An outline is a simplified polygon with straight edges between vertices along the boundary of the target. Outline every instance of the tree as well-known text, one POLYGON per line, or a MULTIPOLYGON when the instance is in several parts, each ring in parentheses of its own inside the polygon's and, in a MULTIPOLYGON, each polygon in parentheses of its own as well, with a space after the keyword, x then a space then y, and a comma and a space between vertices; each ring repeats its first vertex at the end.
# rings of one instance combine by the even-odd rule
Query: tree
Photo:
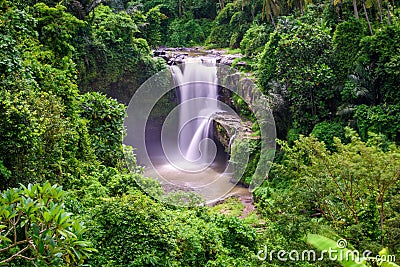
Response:
POLYGON ((357 126, 359 133, 363 140, 367 140, 370 132, 377 134, 383 134, 389 141, 393 142, 400 143, 400 126, 397 122, 399 121, 400 109, 400 105, 384 105, 368 106, 364 104, 355 107, 354 118, 356 120, 357 126))
POLYGON ((355 63, 358 58, 358 52, 360 51, 361 39, 368 35, 367 31, 367 27, 364 20, 357 19, 351 18, 347 20, 342 22, 337 25, 332 39, 332 43, 334 51, 333 52, 337 62, 337 67, 336 71, 339 82, 345 83, 344 82, 348 76, 354 71, 355 67, 355 63))
POLYGON ((252 58, 250 57, 257 58, 264 49, 265 44, 269 41, 269 36, 274 29, 273 27, 265 25, 258 25, 254 24, 246 32, 240 44, 241 52, 243 54, 247 57, 252 58))
MULTIPOLYGON (((357 20, 359 17, 358 9, 357 4, 357 0, 352 0, 352 1, 354 16, 357 20)), ((339 0, 334 0, 333 3, 334 7, 335 6, 339 3, 341 3, 341 1, 339 0)))
POLYGON ((94 242, 99 248, 99 253, 89 262, 95 266, 187 266, 238 266, 250 266, 251 256, 255 254, 256 244, 256 234, 254 229, 236 217, 227 217, 223 215, 212 215, 205 209, 183 209, 173 210, 161 205, 137 190, 133 190, 128 194, 113 198, 105 198, 93 210, 91 214, 92 218, 89 234, 94 242))
POLYGON ((372 36, 368 36, 362 39, 360 45, 361 49, 357 63, 365 69, 367 77, 373 82, 370 86, 370 90, 373 94, 374 98, 373 103, 376 104, 381 103, 394 104, 398 104, 400 99, 399 89, 397 90, 398 81, 400 78, 400 58, 397 52, 400 39, 400 30, 398 22, 391 25, 382 26, 380 31, 376 32, 376 34, 372 36))
POLYGON ((128 104, 136 89, 149 77, 164 67, 161 62, 153 59, 150 55, 151 51, 147 41, 138 36, 142 36, 137 25, 134 20, 134 14, 128 14, 125 10, 114 12, 110 7, 103 5, 99 5, 94 10, 96 16, 84 27, 80 29, 80 33, 76 39, 75 45, 78 52, 74 56, 74 60, 77 65, 77 69, 79 73, 78 80, 79 87, 81 92, 86 92, 99 91, 117 99, 124 104, 128 104))
POLYGON ((122 140, 124 132, 123 121, 126 115, 124 105, 117 102, 116 100, 109 98, 103 94, 95 92, 87 93, 82 96, 80 100, 81 104, 80 109, 80 116, 87 120, 88 131, 90 135, 96 156, 105 166, 119 167, 120 161, 123 157, 122 150, 122 140))
POLYGON ((0 144, 3 148, 0 152, 0 159, 7 170, 12 173, 2 181, 1 189, 16 186, 20 183, 52 181, 52 182, 65 185, 67 177, 76 175, 87 161, 95 166, 95 158, 89 145, 87 130, 82 120, 78 116, 78 108, 76 99, 78 95, 78 88, 74 79, 76 73, 75 67, 71 59, 71 51, 60 51, 53 47, 59 45, 68 50, 71 31, 57 24, 70 19, 74 29, 74 19, 62 9, 52 8, 40 4, 32 8, 35 12, 36 18, 27 12, 14 8, 9 8, 0 14, 5 22, 0 25, 0 31, 3 36, 0 41, 5 51, 0 64, 0 132, 2 136, 0 144), (56 27, 60 32, 61 36, 54 36, 47 43, 46 34, 53 35, 56 27), (34 23, 37 19, 48 21, 46 25, 34 23), (43 28, 54 30, 47 31, 43 28))
MULTIPOLYGON (((266 16, 268 20, 271 20, 275 28, 275 23, 273 17, 274 16, 279 16, 281 12, 281 7, 277 1, 267 0, 265 0, 263 3, 263 9, 262 13, 263 17, 266 16)), ((301 3, 301 0, 298 2, 301 3)), ((301 12, 303 12, 302 10, 301 8, 301 12)))
POLYGON ((146 14, 146 25, 143 29, 142 32, 145 38, 149 44, 152 48, 155 48, 161 45, 162 35, 161 21, 167 18, 164 14, 160 12, 160 6, 158 6, 151 8, 146 14))
POLYGON ((250 12, 251 7, 246 5, 243 10, 233 3, 228 3, 223 10, 220 11, 214 21, 214 25, 211 29, 211 32, 206 41, 206 44, 221 47, 225 47, 238 48, 243 37, 245 33, 250 26, 253 19, 250 12))
POLYGON ((36 29, 39 34, 39 40, 47 49, 53 51, 57 59, 61 61, 65 57, 71 58, 75 49, 72 44, 72 40, 77 31, 78 27, 83 26, 83 21, 79 20, 74 16, 66 12, 66 8, 59 4, 54 7, 49 7, 43 3, 38 3, 33 8, 33 15, 37 20, 36 29))
POLYGON ((323 143, 319 142, 313 137, 301 137, 291 148, 284 142, 285 157, 280 174, 289 178, 293 187, 288 201, 297 201, 289 206, 295 208, 284 212, 297 212, 296 210, 304 210, 304 215, 308 216, 317 214, 325 219, 329 224, 347 239, 358 240, 355 245, 374 250, 387 246, 396 253, 396 242, 398 226, 391 221, 398 217, 396 212, 398 205, 396 196, 400 183, 399 147, 395 145, 382 146, 382 141, 379 136, 375 135, 366 143, 361 140, 354 130, 347 128, 346 135, 352 142, 345 144, 335 137, 335 144, 336 152, 329 152, 323 143))
POLYGON ((272 85, 277 84, 280 88, 281 94, 288 103, 291 110, 293 127, 303 133, 309 133, 317 122, 323 119, 329 118, 330 114, 335 111, 335 101, 336 93, 333 85, 335 81, 331 40, 330 35, 318 27, 300 23, 293 22, 293 25, 281 25, 271 34, 259 61, 258 78, 262 89, 267 93, 275 93, 272 85))

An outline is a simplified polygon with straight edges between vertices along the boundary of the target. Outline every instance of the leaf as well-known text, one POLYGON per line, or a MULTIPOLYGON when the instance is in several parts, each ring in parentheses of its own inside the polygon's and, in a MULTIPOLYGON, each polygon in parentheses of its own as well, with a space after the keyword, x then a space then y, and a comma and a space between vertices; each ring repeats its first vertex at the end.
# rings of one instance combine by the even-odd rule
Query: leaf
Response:
POLYGON ((38 250, 40 254, 44 254, 45 249, 44 248, 44 242, 41 240, 39 240, 38 246, 38 250))
POLYGON ((71 248, 75 255, 78 261, 81 259, 81 254, 73 247, 71 247, 71 248))
POLYGON ((380 256, 384 256, 382 255, 386 256, 389 255, 389 251, 388 248, 383 248, 379 253, 380 256))
MULTIPOLYGON (((342 247, 338 247, 338 242, 324 236, 319 235, 315 234, 309 234, 307 237, 307 243, 311 244, 319 250, 324 251, 330 251, 334 250, 338 251, 337 255, 352 255, 350 250, 345 247, 341 248, 342 247)), ((362 263, 358 263, 353 259, 346 259, 346 257, 343 258, 337 257, 337 261, 339 261, 343 267, 366 267, 366 265, 362 263)))
POLYGON ((69 237, 76 238, 78 237, 73 233, 64 229, 65 230, 57 229, 57 232, 61 235, 67 239, 71 238, 69 237))
POLYGON ((0 235, 0 240, 2 241, 11 242, 9 243, 13 242, 8 238, 4 236, 0 235))
POLYGON ((46 211, 46 212, 43 213, 43 215, 45 222, 49 222, 52 218, 51 214, 50 213, 46 211))
POLYGON ((383 267, 400 267, 400 265, 397 264, 393 262, 383 261, 385 262, 382 262, 380 266, 383 267))
POLYGON ((32 226, 33 236, 35 237, 39 237, 40 231, 40 229, 38 225, 37 224, 33 224, 32 226))
POLYGON ((59 229, 56 231, 61 235, 67 239, 68 238, 68 234, 64 231, 59 229))

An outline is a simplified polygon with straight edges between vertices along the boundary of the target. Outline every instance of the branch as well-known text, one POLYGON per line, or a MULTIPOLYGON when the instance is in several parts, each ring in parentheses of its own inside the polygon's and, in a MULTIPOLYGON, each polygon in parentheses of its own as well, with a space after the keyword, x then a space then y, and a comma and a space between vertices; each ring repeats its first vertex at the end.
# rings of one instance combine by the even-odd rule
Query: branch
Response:
MULTIPOLYGON (((18 255, 18 257, 26 260, 31 261, 35 260, 35 258, 30 258, 26 256, 22 255, 18 255)), ((33 263, 36 267, 37 265, 36 264, 32 262, 32 265, 33 263)))
POLYGON ((87 11, 88 13, 90 12, 96 7, 103 2, 101 1, 103 0, 94 0, 90 5, 87 11))
POLYGON ((334 183, 342 195, 343 196, 343 200, 348 209, 352 212, 354 218, 357 224, 359 223, 357 214, 355 210, 353 208, 348 202, 347 198, 347 195, 342 189, 337 181, 336 177, 334 175, 329 167, 328 163, 326 161, 325 157, 322 156, 320 152, 315 149, 314 149, 321 157, 326 169, 331 177, 334 183))
POLYGON ((0 261, 0 263, 6 263, 11 261, 15 258, 20 256, 23 253, 30 248, 30 245, 28 245, 17 253, 8 258, 4 260, 0 261))
POLYGON ((28 240, 21 240, 23 241, 19 241, 5 248, 0 249, 0 253, 1 253, 10 249, 16 246, 21 244, 28 243, 28 240))

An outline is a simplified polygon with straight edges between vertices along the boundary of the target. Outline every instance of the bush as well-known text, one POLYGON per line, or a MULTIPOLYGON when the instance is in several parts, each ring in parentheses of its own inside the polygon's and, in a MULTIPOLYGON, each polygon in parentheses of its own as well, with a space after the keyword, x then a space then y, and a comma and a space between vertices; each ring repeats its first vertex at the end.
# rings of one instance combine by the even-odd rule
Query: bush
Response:
POLYGON ((363 37, 368 35, 368 29, 366 23, 362 20, 350 19, 337 25, 337 27, 334 33, 332 43, 338 67, 337 71, 338 75, 341 75, 342 82, 351 73, 354 68, 354 65, 357 59, 360 48, 360 42, 363 37))
POLYGON ((1 253, 0 264, 17 264, 11 266, 26 266, 33 263, 36 266, 62 266, 81 265, 95 249, 91 248, 92 244, 83 238, 83 234, 87 230, 79 220, 73 219, 72 214, 65 211, 63 202, 65 194, 61 187, 46 183, 42 185, 36 184, 7 190, 2 192, 0 196, 0 222, 1 228, 0 237, 1 241, 0 246, 1 253))
POLYGON ((354 116, 356 120, 358 130, 364 141, 368 139, 369 131, 377 134, 384 134, 390 141, 394 141, 400 144, 400 126, 398 122, 400 121, 400 105, 383 105, 375 106, 359 105, 355 110, 355 114, 354 116))
POLYGON ((89 133, 91 136, 92 145, 95 151, 97 159, 104 165, 109 166, 116 167, 123 157, 122 144, 122 139, 124 132, 123 121, 125 117, 125 106, 117 102, 116 100, 109 98, 103 94, 95 92, 87 93, 81 96, 80 101, 80 115, 87 120, 87 125, 89 133))
POLYGON ((248 57, 257 57, 264 49, 266 43, 268 42, 270 33, 273 32, 273 28, 270 24, 269 26, 263 25, 252 25, 246 32, 240 44, 241 53, 247 56, 248 57))
POLYGON ((280 94, 290 107, 291 119, 292 127, 304 134, 309 134, 316 123, 326 119, 330 119, 336 112, 336 107, 335 102, 338 94, 337 89, 334 85, 335 80, 333 55, 330 35, 320 27, 305 24, 294 21, 291 24, 287 22, 281 25, 271 34, 259 61, 259 68, 258 73, 259 82, 264 92, 269 93, 280 94))
MULTIPOLYGON (((137 25, 132 16, 124 11, 115 12, 109 7, 101 4, 95 8, 95 15, 92 20, 79 29, 74 45, 78 53, 75 53, 74 58, 79 73, 78 80, 79 87, 81 92, 87 92, 100 91, 116 99, 127 105, 136 90, 148 77, 160 70, 160 65, 150 55, 150 50, 147 42, 140 33, 137 25)), ((161 13, 155 7, 148 15, 148 19, 151 24, 147 25, 148 29, 145 29, 149 40, 150 45, 154 47, 160 44, 161 40, 159 25, 161 13)))
POLYGON ((315 125, 312 131, 312 133, 320 142, 324 142, 328 150, 333 151, 335 151, 334 138, 334 137, 338 137, 341 141, 345 141, 345 129, 342 124, 341 124, 337 122, 331 122, 325 121, 315 125))
POLYGON ((213 23, 210 34, 206 40, 206 44, 210 46, 238 48, 243 37, 245 33, 250 26, 252 19, 246 11, 250 11, 246 9, 242 10, 237 6, 233 3, 228 3, 223 10, 220 11, 217 16, 213 23))
POLYGON ((237 218, 229 218, 219 215, 209 215, 203 210, 169 210, 138 191, 132 191, 131 194, 116 198, 106 198, 92 211, 92 219, 89 233, 100 252, 90 262, 95 266, 213 266, 222 258, 228 261, 242 261, 249 260, 250 255, 255 252, 255 230, 244 224, 237 218))
POLYGON ((146 13, 146 23, 147 23, 142 31, 144 37, 152 48, 155 48, 161 45, 162 37, 163 33, 163 29, 161 27, 161 21, 167 18, 164 14, 160 12, 160 6, 157 6, 152 8, 146 13))
MULTIPOLYGON (((232 177, 235 181, 244 183, 246 185, 250 185, 252 181, 253 175, 256 171, 257 165, 260 159, 260 146, 261 148, 260 140, 256 139, 245 139, 239 136, 233 143, 231 149, 231 157, 230 161, 234 169, 232 177), (243 173, 240 177, 240 175, 243 171, 243 173), (247 164, 245 164, 247 160, 247 164)), ((261 178, 264 179, 264 177, 261 178)))
POLYGON ((397 191, 400 186, 399 147, 392 144, 388 146, 386 150, 381 148, 379 139, 375 138, 374 142, 363 142, 353 129, 345 128, 345 136, 350 141, 346 144, 342 143, 339 138, 335 138, 336 151, 332 152, 328 151, 323 143, 319 142, 314 136, 306 137, 302 136, 290 148, 286 142, 281 145, 285 151, 285 158, 282 163, 274 166, 280 175, 286 178, 286 187, 276 193, 272 190, 261 192, 261 196, 271 203, 263 206, 269 216, 274 216, 274 211, 280 210, 279 215, 275 215, 276 219, 288 217, 292 217, 296 221, 302 220, 301 227, 317 222, 320 227, 327 225, 349 240, 355 240, 356 249, 362 250, 369 249, 375 253, 379 252, 381 246, 387 246, 395 252, 396 248, 392 244, 392 234, 399 231, 399 224, 391 222, 398 216, 396 211, 399 206, 397 191))

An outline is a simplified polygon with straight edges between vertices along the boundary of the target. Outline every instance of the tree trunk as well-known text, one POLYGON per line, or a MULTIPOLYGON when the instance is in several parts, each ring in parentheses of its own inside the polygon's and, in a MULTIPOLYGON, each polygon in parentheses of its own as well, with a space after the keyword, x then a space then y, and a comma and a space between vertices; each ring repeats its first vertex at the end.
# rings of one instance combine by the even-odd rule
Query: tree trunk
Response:
POLYGON ((224 7, 224 0, 219 0, 221 11, 224 7))
POLYGON ((353 0, 354 17, 355 16, 356 18, 360 18, 359 17, 357 6, 357 1, 355 0, 353 0))
POLYGON ((382 0, 377 0, 378 5, 378 9, 380 18, 380 21, 383 22, 382 8, 381 1, 382 0))
POLYGON ((302 16, 303 14, 303 7, 302 0, 299 0, 299 6, 301 14, 302 16))
MULTIPOLYGON (((343 12, 342 5, 343 7, 343 2, 344 1, 340 0, 339 3, 337 11, 339 18, 340 20, 343 16, 343 12)), ((333 4, 334 2, 334 0, 333 0, 333 4)))
POLYGON ((264 20, 265 17, 270 16, 271 19, 272 10, 271 12, 270 2, 267 0, 265 0, 263 4, 262 13, 262 19, 264 20))
POLYGON ((180 19, 182 16, 182 4, 181 0, 178 0, 178 15, 180 19))
POLYGON ((363 0, 363 8, 365 15, 367 21, 371 36, 373 35, 372 27, 371 26, 368 15, 365 4, 365 1, 363 0))
POLYGON ((272 14, 272 13, 270 13, 270 17, 273 25, 274 27, 275 30, 276 28, 275 22, 272 14))

